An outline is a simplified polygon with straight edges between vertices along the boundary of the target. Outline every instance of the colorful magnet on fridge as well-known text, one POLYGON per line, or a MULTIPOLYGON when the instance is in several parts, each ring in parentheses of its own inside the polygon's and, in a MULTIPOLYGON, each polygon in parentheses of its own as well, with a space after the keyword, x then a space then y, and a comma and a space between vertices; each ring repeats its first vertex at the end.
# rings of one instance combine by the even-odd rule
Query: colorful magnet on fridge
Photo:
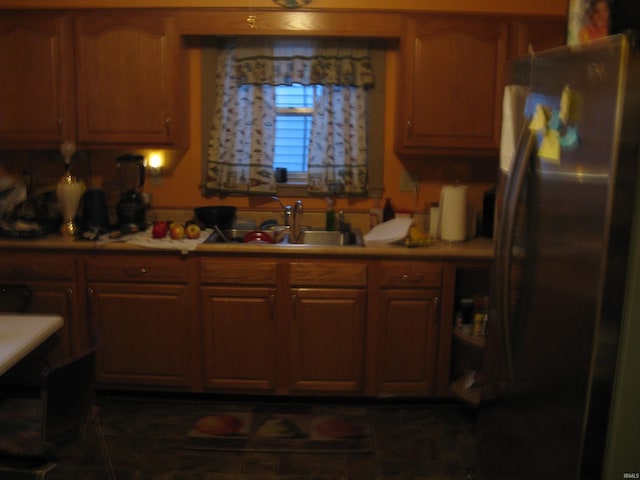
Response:
POLYGON ((531 121, 529 125, 529 129, 533 131, 542 131, 546 129, 547 125, 547 113, 542 105, 538 104, 536 106, 534 114, 531 121))
POLYGON ((561 148, 559 140, 559 134, 557 131, 549 130, 543 136, 538 152, 538 156, 542 159, 552 163, 559 164, 560 162, 561 148))
POLYGON ((568 150, 572 150, 576 148, 579 144, 579 139, 577 131, 577 128, 573 126, 568 126, 564 134, 560 139, 560 144, 562 149, 568 150))

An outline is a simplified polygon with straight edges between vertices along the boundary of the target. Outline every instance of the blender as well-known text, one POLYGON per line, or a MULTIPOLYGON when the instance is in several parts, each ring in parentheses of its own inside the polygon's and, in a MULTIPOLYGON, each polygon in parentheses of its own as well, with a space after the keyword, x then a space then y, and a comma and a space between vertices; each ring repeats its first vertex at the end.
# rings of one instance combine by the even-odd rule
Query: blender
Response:
POLYGON ((129 233, 145 230, 147 226, 145 221, 146 209, 142 194, 142 189, 145 179, 145 174, 144 157, 141 155, 124 154, 117 158, 117 165, 120 190, 120 200, 116 207, 119 228, 122 233, 129 233))

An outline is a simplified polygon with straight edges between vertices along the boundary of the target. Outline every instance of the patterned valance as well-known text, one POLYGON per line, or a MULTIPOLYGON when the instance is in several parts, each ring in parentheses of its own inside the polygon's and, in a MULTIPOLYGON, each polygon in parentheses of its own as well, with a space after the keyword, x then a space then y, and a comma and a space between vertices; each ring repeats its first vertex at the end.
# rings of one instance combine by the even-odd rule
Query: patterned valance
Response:
POLYGON ((265 85, 290 85, 294 83, 305 85, 330 85, 353 86, 368 88, 374 86, 374 77, 372 65, 365 42, 348 40, 348 44, 344 41, 338 40, 288 39, 284 40, 274 39, 261 39, 258 46, 254 38, 240 38, 234 40, 236 57, 235 80, 238 84, 265 85))

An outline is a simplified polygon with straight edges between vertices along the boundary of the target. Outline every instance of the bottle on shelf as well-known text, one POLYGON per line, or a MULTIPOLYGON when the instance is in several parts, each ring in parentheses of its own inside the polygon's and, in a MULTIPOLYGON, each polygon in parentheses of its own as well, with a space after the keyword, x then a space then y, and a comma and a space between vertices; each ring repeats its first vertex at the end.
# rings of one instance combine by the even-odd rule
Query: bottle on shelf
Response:
POLYGON ((460 305, 456 320, 456 325, 462 333, 469 335, 473 333, 474 305, 474 298, 464 298, 460 300, 460 305))
POLYGON ((473 331, 473 335, 478 336, 484 336, 486 332, 486 325, 488 318, 489 300, 488 296, 477 296, 474 303, 474 312, 473 331))

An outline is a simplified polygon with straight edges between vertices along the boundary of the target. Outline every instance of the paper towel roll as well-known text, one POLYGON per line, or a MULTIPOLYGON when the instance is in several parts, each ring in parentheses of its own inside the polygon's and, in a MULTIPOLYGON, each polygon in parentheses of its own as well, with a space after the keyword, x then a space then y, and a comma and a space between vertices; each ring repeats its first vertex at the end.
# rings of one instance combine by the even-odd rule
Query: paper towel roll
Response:
POLYGON ((440 236, 443 241, 462 241, 466 240, 467 212, 467 186, 457 185, 451 185, 442 187, 440 199, 440 236))

